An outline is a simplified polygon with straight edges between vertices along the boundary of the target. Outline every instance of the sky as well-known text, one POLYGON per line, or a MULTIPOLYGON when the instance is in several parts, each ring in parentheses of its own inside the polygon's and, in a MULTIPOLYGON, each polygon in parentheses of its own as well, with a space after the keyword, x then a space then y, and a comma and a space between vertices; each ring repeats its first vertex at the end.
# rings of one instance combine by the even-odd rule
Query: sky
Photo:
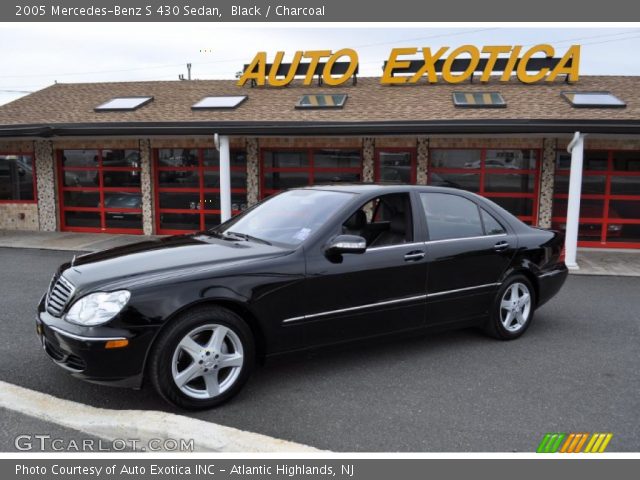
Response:
POLYGON ((177 80, 179 75, 187 73, 186 64, 192 63, 192 77, 196 79, 234 78, 244 63, 249 63, 257 51, 267 51, 271 61, 276 51, 284 50, 289 60, 296 50, 338 50, 342 48, 355 48, 359 54, 360 76, 379 76, 384 62, 393 47, 456 47, 464 44, 485 45, 531 45, 548 43, 555 47, 559 57, 570 44, 582 44, 580 73, 584 75, 595 74, 640 75, 640 62, 636 53, 640 50, 640 28, 496 27, 346 27, 327 27, 318 25, 290 28, 279 26, 251 27, 201 23, 0 23, 0 105, 57 82, 64 83, 156 80, 177 80))

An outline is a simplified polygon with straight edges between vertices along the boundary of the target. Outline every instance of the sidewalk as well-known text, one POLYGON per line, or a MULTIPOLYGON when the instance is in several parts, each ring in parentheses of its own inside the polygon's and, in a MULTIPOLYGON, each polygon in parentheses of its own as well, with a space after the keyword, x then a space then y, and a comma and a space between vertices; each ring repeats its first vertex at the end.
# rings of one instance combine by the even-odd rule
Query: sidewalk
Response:
POLYGON ((126 245, 142 241, 151 238, 160 238, 160 236, 147 237, 139 235, 107 234, 93 233, 61 232, 20 231, 15 230, 0 230, 0 247, 27 248, 59 250, 84 251, 96 251, 114 247, 126 245))
POLYGON ((640 276, 640 250, 607 249, 585 248, 579 248, 577 254, 577 261, 579 269, 569 273, 580 275, 601 275, 630 276, 635 277, 640 276))
MULTIPOLYGON (((0 230, 0 247, 27 248, 80 251, 95 251, 134 243, 151 238, 159 238, 162 236, 153 236, 149 237, 138 235, 106 234, 59 232, 20 231, 0 230)), ((570 274, 583 275, 640 276, 640 250, 602 249, 592 249, 582 248, 578 249, 577 262, 580 268, 570 274)))

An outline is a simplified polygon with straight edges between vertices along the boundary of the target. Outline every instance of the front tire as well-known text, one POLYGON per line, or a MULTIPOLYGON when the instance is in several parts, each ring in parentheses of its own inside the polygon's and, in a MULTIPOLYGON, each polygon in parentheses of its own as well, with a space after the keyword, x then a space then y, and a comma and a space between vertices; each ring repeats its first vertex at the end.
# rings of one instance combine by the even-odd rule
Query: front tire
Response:
POLYGON ((509 277, 503 284, 496 295, 485 330, 492 337, 503 340, 510 340, 518 338, 525 333, 532 321, 534 314, 536 302, 535 291, 530 281, 523 275, 517 274, 509 277))
POLYGON ((166 401, 179 407, 193 410, 210 408, 220 405, 238 393, 250 375, 255 359, 255 350, 253 337, 250 329, 243 319, 231 311, 221 307, 203 307, 188 311, 176 318, 160 335, 155 344, 150 358, 149 369, 150 379, 156 390, 166 401))

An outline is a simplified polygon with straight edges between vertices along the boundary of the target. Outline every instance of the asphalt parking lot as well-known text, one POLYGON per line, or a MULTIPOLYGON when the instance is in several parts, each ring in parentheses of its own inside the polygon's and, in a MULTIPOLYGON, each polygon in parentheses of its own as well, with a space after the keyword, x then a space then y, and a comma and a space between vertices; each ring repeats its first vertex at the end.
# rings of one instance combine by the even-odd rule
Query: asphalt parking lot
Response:
MULTIPOLYGON (((544 432, 612 432, 614 436, 607 451, 640 451, 640 278, 571 276, 561 293, 537 313, 534 323, 523 338, 512 342, 498 342, 472 330, 393 340, 324 351, 271 362, 259 368, 240 395, 219 409, 191 414, 196 418, 335 451, 534 451, 544 432)), ((0 248, 0 336, 3 340, 0 380, 93 406, 118 409, 171 409, 150 390, 132 391, 92 385, 75 380, 53 365, 41 350, 34 328, 34 310, 56 266, 72 257, 73 252, 0 248)), ((3 437, 19 430, 14 423, 21 417, 3 414, 3 437)), ((12 443, 4 437, 0 448, 12 443)))

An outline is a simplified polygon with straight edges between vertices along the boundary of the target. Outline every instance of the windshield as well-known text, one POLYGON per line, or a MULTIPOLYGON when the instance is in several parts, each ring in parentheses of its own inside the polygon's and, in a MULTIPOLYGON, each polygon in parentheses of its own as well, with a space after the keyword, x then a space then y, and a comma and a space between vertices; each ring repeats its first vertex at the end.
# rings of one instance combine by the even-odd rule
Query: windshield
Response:
POLYGON ((231 236, 238 236, 293 246, 299 245, 324 224, 339 209, 352 199, 353 194, 344 192, 313 190, 290 190, 271 198, 250 211, 214 229, 219 234, 231 236))

